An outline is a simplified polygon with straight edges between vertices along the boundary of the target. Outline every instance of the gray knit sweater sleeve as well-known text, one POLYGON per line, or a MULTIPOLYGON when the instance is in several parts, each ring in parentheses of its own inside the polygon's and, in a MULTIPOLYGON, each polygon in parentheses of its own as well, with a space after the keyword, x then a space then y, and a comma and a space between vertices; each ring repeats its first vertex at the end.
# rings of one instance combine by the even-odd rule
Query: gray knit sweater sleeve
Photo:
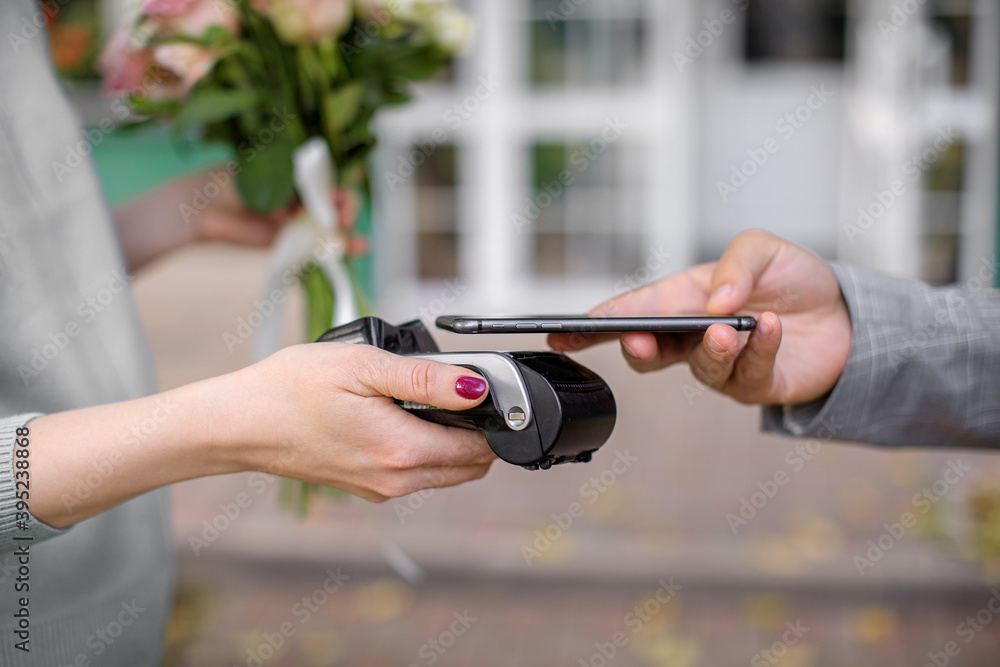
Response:
MULTIPOLYGON (((55 529, 34 518, 30 513, 18 508, 18 493, 24 491, 24 485, 17 487, 16 481, 28 482, 29 504, 30 509, 30 484, 31 478, 30 457, 17 459, 28 461, 27 480, 23 475, 15 479, 15 463, 14 452, 18 429, 27 425, 29 421, 41 415, 37 414, 24 414, 0 419, 0 554, 14 551, 19 546, 28 543, 35 543, 46 540, 66 532, 55 529)), ((30 453, 30 426, 29 424, 28 449, 30 453)))
POLYGON ((900 280, 842 265, 832 265, 852 319, 853 338, 848 363, 830 396, 807 405, 765 407, 764 429, 789 435, 891 446, 1000 448, 1000 291, 979 289, 991 283, 997 269, 996 256, 983 263, 981 275, 960 286, 937 288, 918 282, 900 280))

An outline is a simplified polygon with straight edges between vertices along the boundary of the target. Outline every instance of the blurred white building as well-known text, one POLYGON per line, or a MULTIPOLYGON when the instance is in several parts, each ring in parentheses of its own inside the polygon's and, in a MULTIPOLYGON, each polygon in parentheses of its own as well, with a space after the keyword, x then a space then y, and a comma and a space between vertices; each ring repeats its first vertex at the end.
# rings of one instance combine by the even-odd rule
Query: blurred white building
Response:
POLYGON ((377 201, 376 280, 381 309, 390 317, 447 312, 576 312, 636 284, 717 256, 736 233, 749 228, 765 228, 824 254, 899 275, 944 282, 968 279, 987 266, 994 281, 997 240, 997 107, 1000 72, 998 5, 992 0, 466 0, 479 25, 475 46, 447 78, 424 89, 419 103, 381 118, 382 147, 371 173, 377 201))

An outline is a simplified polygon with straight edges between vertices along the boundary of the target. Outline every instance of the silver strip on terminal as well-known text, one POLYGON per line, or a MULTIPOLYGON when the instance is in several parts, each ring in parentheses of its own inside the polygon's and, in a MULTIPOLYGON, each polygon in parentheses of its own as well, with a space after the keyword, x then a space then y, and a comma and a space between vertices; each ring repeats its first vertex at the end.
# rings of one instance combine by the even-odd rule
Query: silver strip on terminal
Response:
POLYGON ((509 357, 502 353, 494 352, 458 352, 454 353, 435 353, 406 355, 411 358, 426 359, 453 365, 471 366, 477 369, 488 379, 489 391, 497 408, 502 414, 507 425, 511 430, 520 431, 528 427, 532 420, 531 404, 529 400, 527 389, 517 364, 509 357))

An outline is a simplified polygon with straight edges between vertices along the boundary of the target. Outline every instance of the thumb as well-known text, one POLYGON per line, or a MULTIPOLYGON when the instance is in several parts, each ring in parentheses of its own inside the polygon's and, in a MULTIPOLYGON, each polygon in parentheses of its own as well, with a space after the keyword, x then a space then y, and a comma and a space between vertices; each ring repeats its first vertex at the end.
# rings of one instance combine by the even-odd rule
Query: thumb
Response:
POLYGON ((353 190, 341 187, 336 189, 333 194, 333 198, 334 206, 337 208, 340 228, 343 232, 352 229, 357 221, 357 218, 361 203, 358 196, 353 190))
POLYGON ((707 312, 711 315, 724 315, 734 313, 747 302, 759 278, 771 262, 784 242, 782 239, 760 230, 753 230, 741 234, 735 237, 716 265, 712 273, 710 297, 707 306, 707 312))
POLYGON ((373 349, 378 354, 368 363, 361 364, 356 378, 369 390, 368 396, 386 396, 401 400, 430 405, 447 410, 465 410, 480 404, 488 394, 488 384, 479 374, 464 368, 423 359, 414 359, 373 349))

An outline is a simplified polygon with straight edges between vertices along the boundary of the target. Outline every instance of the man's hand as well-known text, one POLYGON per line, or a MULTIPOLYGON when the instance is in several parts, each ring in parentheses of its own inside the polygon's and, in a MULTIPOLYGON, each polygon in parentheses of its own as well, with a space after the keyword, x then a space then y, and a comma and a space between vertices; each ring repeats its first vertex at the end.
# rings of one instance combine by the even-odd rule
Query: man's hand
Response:
MULTIPOLYGON (((833 388, 847 363, 851 342, 851 321, 833 271, 819 256, 763 231, 749 231, 736 237, 718 262, 701 265, 623 295, 594 308, 590 315, 625 317, 633 316, 732 315, 754 315, 759 325, 745 340, 730 326, 715 324, 704 335, 631 333, 620 337, 624 357, 635 370, 646 373, 686 360, 698 381, 743 403, 770 404, 796 404, 821 398, 833 388)), ((549 340, 555 350, 574 351, 616 337, 612 335, 553 334, 549 340)))

